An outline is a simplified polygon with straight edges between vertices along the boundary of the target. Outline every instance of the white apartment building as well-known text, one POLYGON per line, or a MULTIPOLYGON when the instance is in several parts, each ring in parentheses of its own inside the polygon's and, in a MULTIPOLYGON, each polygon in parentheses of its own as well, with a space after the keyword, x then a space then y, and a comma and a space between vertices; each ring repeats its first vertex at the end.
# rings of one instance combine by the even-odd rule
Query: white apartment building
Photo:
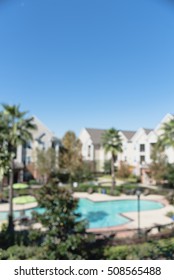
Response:
POLYGON ((34 140, 29 143, 28 143, 24 146, 20 145, 17 149, 15 161, 15 171, 14 178, 16 182, 21 182, 29 179, 32 178, 39 179, 37 178, 38 176, 37 171, 35 167, 36 159, 36 149, 46 150, 51 147, 54 147, 58 152, 58 147, 59 139, 55 137, 54 133, 49 130, 38 118, 34 116, 33 119, 34 124, 37 126, 37 130, 32 131, 33 139, 34 140))
MULTIPOLYGON (((148 166, 151 162, 151 153, 153 145, 157 142, 158 136, 160 136, 162 132, 162 128, 163 124, 169 121, 174 118, 173 114, 167 114, 161 121, 154 129, 149 129, 141 128, 136 131, 130 131, 120 130, 120 134, 122 141, 123 152, 118 155, 118 159, 117 164, 119 165, 122 160, 132 167, 133 173, 138 176, 142 175, 142 181, 147 184, 150 183, 150 179, 148 175, 148 166)), ((96 162, 96 171, 103 172, 104 162, 112 157, 110 154, 106 154, 102 146, 102 134, 106 131, 99 129, 84 128, 81 132, 79 138, 82 144, 82 155, 84 160, 89 161, 96 162)), ((174 163, 174 149, 169 148, 165 151, 168 158, 169 163, 174 163)))

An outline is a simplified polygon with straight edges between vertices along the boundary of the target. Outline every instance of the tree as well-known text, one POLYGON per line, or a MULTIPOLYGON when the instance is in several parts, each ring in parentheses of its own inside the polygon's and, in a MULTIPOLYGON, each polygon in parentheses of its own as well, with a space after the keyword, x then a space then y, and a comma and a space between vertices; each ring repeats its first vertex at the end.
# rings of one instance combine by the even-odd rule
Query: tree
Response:
POLYGON ((59 160, 60 168, 66 172, 69 173, 70 179, 70 181, 71 185, 74 179, 75 179, 79 169, 81 169, 82 161, 81 149, 81 145, 80 141, 76 136, 74 132, 70 131, 68 131, 64 136, 62 140, 63 149, 60 149, 59 158, 60 156, 59 160))
POLYGON ((166 169, 166 175, 165 173, 164 179, 168 181, 167 182, 168 186, 173 188, 174 186, 174 164, 169 164, 168 162, 166 169))
POLYGON ((36 214, 36 218, 42 225, 45 230, 45 237, 42 244, 43 252, 42 258, 45 259, 59 260, 88 259, 93 259, 95 256, 93 251, 94 249, 94 239, 93 235, 86 233, 86 222, 79 219, 80 217, 77 211, 78 201, 74 199, 70 191, 66 188, 62 187, 49 183, 41 188, 36 196, 38 201, 39 206, 43 207, 45 211, 43 214, 36 214))
POLYGON ((174 119, 170 120, 169 122, 165 123, 164 123, 162 128, 163 132, 161 136, 159 137, 158 142, 158 147, 163 147, 163 149, 166 147, 174 147, 174 119))
POLYGON ((151 156, 152 162, 149 166, 149 167, 152 177, 156 182, 156 184, 160 184, 163 179, 164 181, 165 174, 166 176, 167 168, 167 158, 165 154, 164 155, 163 147, 160 146, 158 142, 153 148, 152 151, 151 156))
POLYGON ((124 179, 129 178, 129 177, 131 174, 131 168, 126 162, 122 161, 120 164, 119 168, 118 169, 117 175, 119 178, 123 178, 124 179))
POLYGON ((112 128, 108 130, 103 134, 102 139, 103 146, 105 150, 106 153, 111 153, 111 167, 112 181, 112 185, 111 192, 113 193, 116 184, 115 177, 115 161, 116 163, 118 153, 122 152, 122 143, 120 135, 118 130, 112 128))
POLYGON ((46 149, 48 150, 43 150, 37 149, 36 152, 36 169, 39 177, 42 178, 43 182, 46 183, 47 183, 49 178, 50 178, 52 174, 58 171, 58 167, 56 165, 56 157, 57 157, 55 149, 51 148, 46 149))
POLYGON ((9 171, 10 160, 10 156, 8 152, 8 144, 5 137, 8 133, 8 131, 6 129, 5 123, 3 117, 2 112, 0 112, 0 186, 4 177, 5 173, 9 171))
POLYGON ((2 141, 2 146, 5 147, 7 152, 8 152, 9 162, 10 183, 9 194, 9 217, 8 229, 11 234, 14 230, 13 221, 13 193, 14 167, 14 163, 15 153, 19 145, 23 145, 28 141, 32 140, 32 130, 36 129, 36 127, 34 123, 33 122, 33 118, 26 118, 26 113, 28 112, 24 112, 20 111, 20 106, 16 106, 16 105, 11 106, 6 104, 2 104, 3 110, 0 114, 0 122, 3 129, 1 137, 2 141))

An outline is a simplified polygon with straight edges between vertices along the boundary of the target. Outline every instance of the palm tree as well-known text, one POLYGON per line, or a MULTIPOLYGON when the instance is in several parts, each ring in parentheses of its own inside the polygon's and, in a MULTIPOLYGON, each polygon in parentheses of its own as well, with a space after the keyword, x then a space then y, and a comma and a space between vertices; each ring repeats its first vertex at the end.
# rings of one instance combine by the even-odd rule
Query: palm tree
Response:
POLYGON ((1 111, 0 114, 0 191, 2 191, 2 181, 5 173, 8 172, 9 168, 10 156, 9 156, 7 144, 5 140, 5 136, 7 133, 7 131, 5 131, 5 123, 3 122, 2 113, 1 111))
POLYGON ((14 159, 16 150, 19 145, 24 145, 28 141, 32 140, 32 130, 34 130, 38 127, 33 123, 33 118, 26 118, 26 113, 28 112, 24 112, 20 111, 20 105, 16 106, 16 105, 11 106, 6 104, 2 104, 3 110, 0 115, 0 123, 2 124, 3 130, 3 141, 4 145, 6 145, 10 159, 9 169, 10 177, 9 184, 10 182, 9 195, 9 209, 8 226, 9 232, 13 232, 14 231, 13 222, 13 190, 14 170, 14 159))
POLYGON ((117 159, 117 157, 118 153, 122 152, 122 141, 120 136, 119 131, 113 128, 111 128, 104 133, 102 137, 102 142, 104 149, 106 153, 110 152, 111 154, 111 165, 112 183, 112 187, 111 192, 113 193, 116 184, 115 177, 115 170, 114 166, 117 159))
POLYGON ((163 132, 161 136, 159 137, 158 142, 159 143, 157 143, 159 147, 163 147, 163 149, 166 147, 174 147, 174 119, 170 120, 169 122, 165 123, 164 123, 162 128, 163 132))

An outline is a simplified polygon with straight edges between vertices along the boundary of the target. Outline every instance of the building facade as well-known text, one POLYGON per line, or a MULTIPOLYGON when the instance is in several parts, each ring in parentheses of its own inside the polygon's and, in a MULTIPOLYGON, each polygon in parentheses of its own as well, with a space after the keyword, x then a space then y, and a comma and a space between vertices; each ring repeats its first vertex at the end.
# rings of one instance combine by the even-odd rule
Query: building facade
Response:
MULTIPOLYGON (((151 180, 149 174, 148 165, 152 162, 151 157, 152 148, 157 141, 158 137, 162 134, 162 130, 163 124, 169 121, 174 118, 173 114, 167 114, 161 121, 154 129, 149 129, 141 128, 136 131, 129 131, 121 130, 119 131, 122 141, 123 152, 118 155, 117 166, 122 162, 126 162, 131 168, 134 174, 138 176, 141 176, 142 180, 145 184, 150 184, 151 180)), ((104 162, 112 157, 109 153, 105 154, 102 144, 102 136, 106 130, 84 128, 81 132, 79 138, 82 144, 82 155, 84 160, 96 162, 96 172, 104 172, 104 162)), ((165 151, 169 163, 174 163, 174 149, 168 147, 165 151)))
POLYGON ((58 153, 59 146, 58 143, 59 143, 58 138, 55 137, 54 133, 49 130, 38 118, 34 116, 33 119, 33 123, 36 125, 37 129, 33 131, 32 132, 33 139, 31 142, 27 142, 25 146, 20 145, 17 149, 15 161, 15 168, 14 181, 16 182, 20 182, 27 181, 31 179, 39 179, 39 174, 37 173, 36 162, 37 158, 36 157, 36 153, 37 149, 42 150, 46 150, 49 148, 53 147, 56 151, 58 153))

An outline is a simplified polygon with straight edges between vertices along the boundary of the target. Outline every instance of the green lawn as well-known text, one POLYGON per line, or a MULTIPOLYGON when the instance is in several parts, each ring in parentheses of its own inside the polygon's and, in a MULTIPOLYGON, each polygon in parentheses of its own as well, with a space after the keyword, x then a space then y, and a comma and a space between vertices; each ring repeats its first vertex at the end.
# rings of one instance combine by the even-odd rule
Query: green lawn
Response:
POLYGON ((13 184, 13 189, 17 190, 18 189, 25 189, 29 188, 29 185, 28 185, 24 183, 17 183, 13 184))
POLYGON ((24 204, 36 202, 36 200, 34 196, 28 195, 26 196, 21 196, 13 198, 13 203, 16 204, 24 204))

